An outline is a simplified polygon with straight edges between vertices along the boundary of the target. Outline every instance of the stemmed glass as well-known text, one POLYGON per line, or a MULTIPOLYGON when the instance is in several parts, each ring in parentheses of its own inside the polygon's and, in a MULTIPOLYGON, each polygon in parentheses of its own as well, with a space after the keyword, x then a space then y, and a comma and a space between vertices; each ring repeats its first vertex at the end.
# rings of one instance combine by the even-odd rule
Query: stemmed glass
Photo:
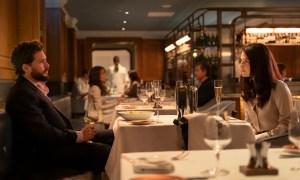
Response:
POLYGON ((154 93, 154 99, 157 112, 157 119, 156 123, 160 122, 159 121, 159 113, 158 109, 160 106, 160 96, 162 85, 162 81, 160 80, 155 80, 153 81, 154 93))
POLYGON ((221 80, 214 80, 214 85, 215 97, 217 105, 217 115, 219 115, 220 111, 219 113, 220 109, 220 104, 222 95, 222 91, 223 81, 221 80))
POLYGON ((147 98, 148 100, 148 95, 146 93, 146 89, 144 89, 142 85, 139 85, 137 89, 137 96, 140 97, 138 98, 142 100, 144 105, 145 105, 147 98))
MULTIPOLYGON (((154 92, 153 85, 153 83, 151 82, 146 82, 145 87, 147 96, 148 96, 150 102, 150 99, 154 92)), ((150 104, 149 105, 150 107, 150 104)))
MULTIPOLYGON (((292 112, 291 117, 291 121, 289 123, 289 139, 293 144, 297 146, 299 155, 300 153, 300 111, 298 111, 296 105, 297 107, 296 101, 295 103, 295 107, 292 112)), ((298 165, 299 166, 292 167, 291 170, 294 171, 298 171, 300 170, 300 166, 298 165)), ((299 105, 300 107, 300 104, 299 105)))
MULTIPOLYGON (((96 108, 95 110, 94 107, 90 107, 92 103, 88 103, 88 108, 85 113, 84 118, 85 124, 88 126, 94 126, 97 121, 98 123, 99 117, 99 112, 96 108)), ((92 143, 92 141, 88 141, 88 143, 92 143)))
POLYGON ((160 93, 160 100, 163 105, 163 103, 166 97, 166 93, 167 94, 165 89, 162 89, 160 93))
POLYGON ((204 124, 204 140, 207 145, 213 149, 215 154, 216 160, 216 164, 214 168, 204 171, 203 174, 207 177, 226 175, 230 172, 229 171, 222 169, 219 168, 220 151, 231 142, 231 136, 230 127, 228 123, 229 122, 224 121, 220 116, 208 116, 204 124))

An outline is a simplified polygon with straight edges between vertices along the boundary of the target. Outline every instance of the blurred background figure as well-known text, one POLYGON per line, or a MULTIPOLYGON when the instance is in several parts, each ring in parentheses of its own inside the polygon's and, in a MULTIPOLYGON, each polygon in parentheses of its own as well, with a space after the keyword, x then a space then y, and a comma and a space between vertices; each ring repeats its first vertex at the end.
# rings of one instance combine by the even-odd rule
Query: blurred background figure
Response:
POLYGON ((72 109, 72 115, 73 117, 77 117, 85 114, 85 108, 87 99, 87 95, 90 87, 89 82, 89 69, 85 69, 84 71, 83 69, 82 75, 76 79, 75 80, 72 89, 71 101, 72 109))
POLYGON ((94 111, 98 111, 98 116, 97 123, 100 124, 104 124, 106 129, 107 128, 108 128, 110 123, 112 120, 112 112, 114 111, 108 111, 106 110, 112 109, 120 103, 123 99, 123 97, 118 97, 115 99, 108 102, 105 101, 105 96, 108 95, 108 89, 105 84, 106 78, 106 71, 104 67, 100 66, 95 66, 90 70, 89 77, 89 81, 90 89, 88 93, 88 103, 86 111, 89 112, 94 111))
POLYGON ((141 80, 137 72, 135 71, 137 70, 132 70, 128 72, 129 77, 130 81, 130 85, 129 87, 125 86, 125 95, 127 95, 129 97, 138 97, 137 94, 137 89, 138 85, 141 81, 141 80))
POLYGON ((287 75, 286 66, 284 64, 280 63, 278 63, 277 66, 281 75, 283 80, 286 81, 287 79, 287 75))
POLYGON ((215 98, 214 87, 214 82, 210 75, 211 70, 209 65, 208 63, 204 61, 201 61, 197 63, 195 67, 195 78, 199 83, 197 89, 198 87, 198 107, 204 106, 206 104, 212 100, 215 104, 215 102, 213 99, 215 98))
POLYGON ((113 61, 114 65, 109 67, 108 70, 108 81, 107 83, 111 94, 123 94, 125 89, 125 87, 129 80, 126 68, 120 64, 120 60, 118 56, 114 56, 113 61))

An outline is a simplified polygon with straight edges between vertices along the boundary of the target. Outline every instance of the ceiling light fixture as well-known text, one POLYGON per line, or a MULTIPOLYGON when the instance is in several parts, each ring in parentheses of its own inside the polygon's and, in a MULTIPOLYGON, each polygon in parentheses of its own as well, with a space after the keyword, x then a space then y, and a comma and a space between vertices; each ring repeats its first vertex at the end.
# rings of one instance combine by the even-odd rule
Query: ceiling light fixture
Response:
POLYGON ((128 22, 125 20, 122 22, 125 24, 128 22))
POLYGON ((173 44, 171 44, 165 48, 165 52, 168 52, 174 49, 175 49, 175 45, 173 44))
POLYGON ((127 11, 125 11, 125 14, 128 15, 130 13, 127 11))
POLYGON ((164 4, 160 6, 163 8, 171 8, 173 6, 170 4, 164 4))
POLYGON ((125 31, 125 28, 123 26, 122 31, 125 31))
POLYGON ((178 44, 178 46, 190 40, 191 38, 187 35, 185 35, 185 36, 181 38, 175 42, 177 46, 178 44))

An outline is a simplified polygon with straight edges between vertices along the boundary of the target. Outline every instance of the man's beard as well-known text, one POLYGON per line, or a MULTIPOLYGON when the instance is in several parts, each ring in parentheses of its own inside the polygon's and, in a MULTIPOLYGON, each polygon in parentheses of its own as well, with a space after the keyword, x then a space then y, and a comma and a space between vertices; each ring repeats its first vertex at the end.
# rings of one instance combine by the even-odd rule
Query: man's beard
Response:
POLYGON ((48 81, 49 77, 50 76, 46 76, 41 73, 38 72, 33 70, 31 73, 32 78, 38 81, 40 81, 44 82, 48 81))

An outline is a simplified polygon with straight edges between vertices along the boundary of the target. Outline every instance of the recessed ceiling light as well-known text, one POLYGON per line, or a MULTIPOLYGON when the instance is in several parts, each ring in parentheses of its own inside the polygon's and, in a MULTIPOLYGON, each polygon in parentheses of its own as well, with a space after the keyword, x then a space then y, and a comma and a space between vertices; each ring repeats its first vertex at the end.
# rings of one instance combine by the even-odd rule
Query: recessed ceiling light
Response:
POLYGON ((125 14, 128 15, 130 13, 127 11, 125 11, 125 14))
POLYGON ((128 22, 125 20, 122 22, 125 24, 128 22))
POLYGON ((125 31, 125 28, 123 26, 122 31, 125 31))
POLYGON ((160 6, 163 8, 171 8, 173 6, 170 4, 165 4, 160 6))

